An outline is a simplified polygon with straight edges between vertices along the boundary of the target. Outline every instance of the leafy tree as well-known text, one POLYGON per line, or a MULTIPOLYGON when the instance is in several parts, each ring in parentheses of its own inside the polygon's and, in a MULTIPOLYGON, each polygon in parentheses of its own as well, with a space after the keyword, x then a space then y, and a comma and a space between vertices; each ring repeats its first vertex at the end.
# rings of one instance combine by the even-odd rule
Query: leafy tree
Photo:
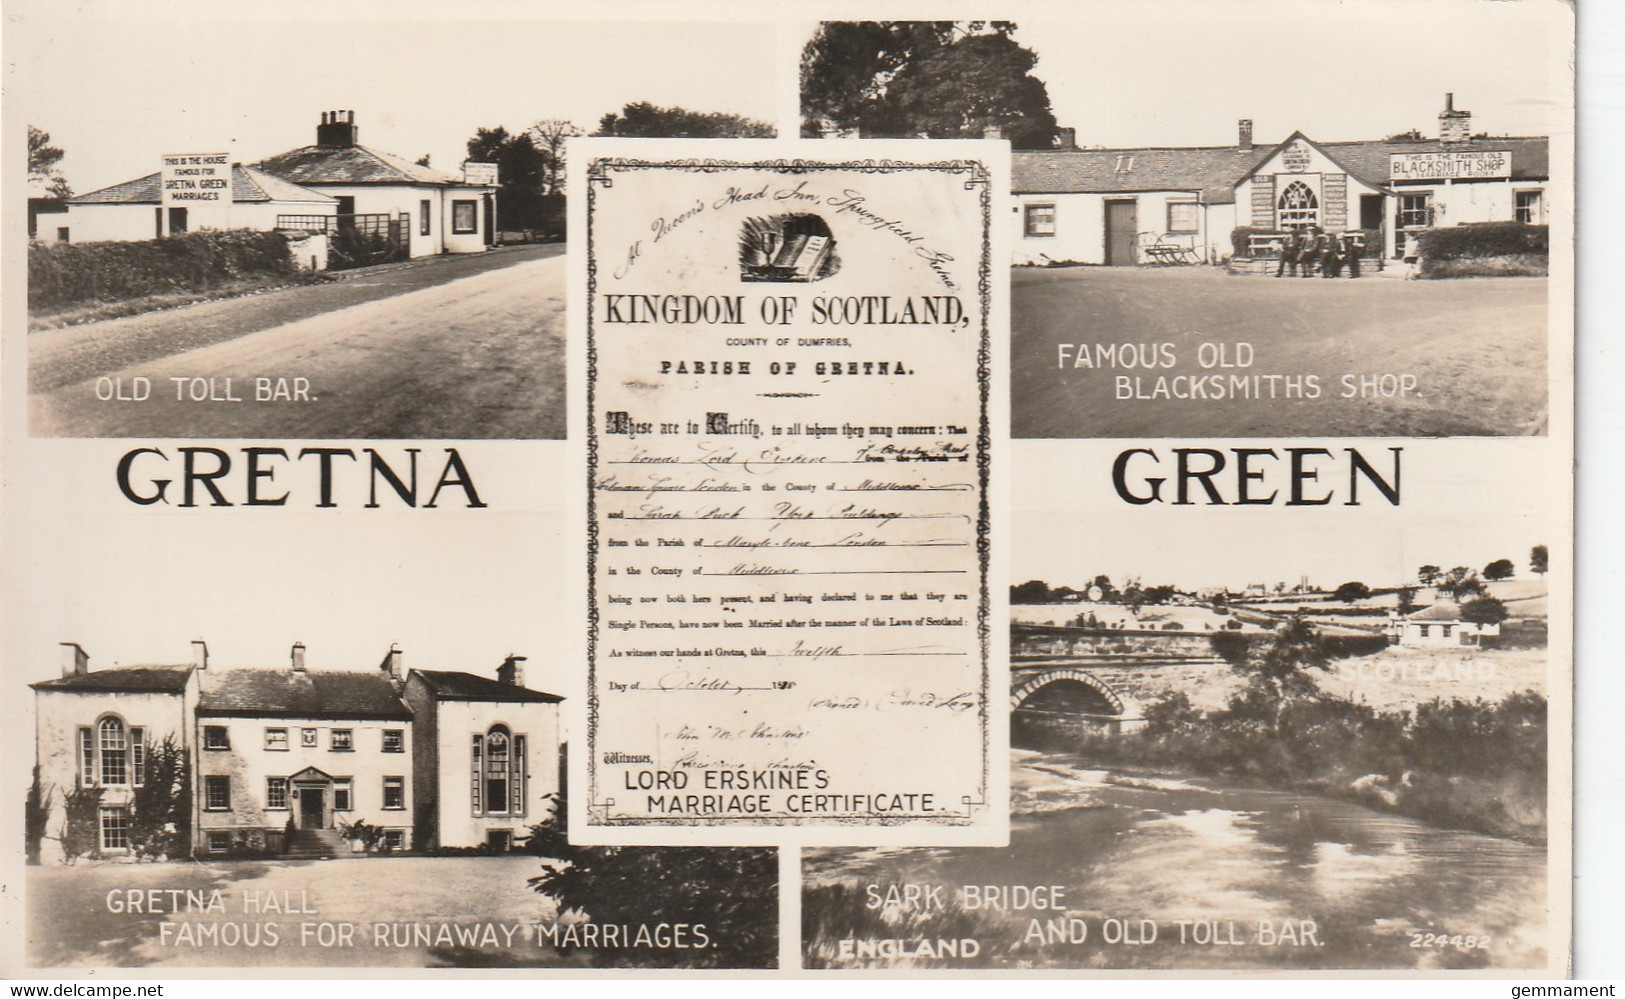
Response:
POLYGON ((1493 597, 1483 596, 1466 602, 1461 605, 1461 614, 1464 621, 1481 624, 1499 624, 1508 618, 1509 613, 1504 603, 1493 597))
POLYGON ((1177 591, 1172 585, 1161 584, 1145 588, 1140 594, 1145 604, 1164 604, 1170 602, 1177 591))
POLYGON ((558 119, 542 119, 532 124, 528 131, 533 143, 544 155, 542 181, 542 192, 544 197, 562 196, 565 188, 566 174, 565 146, 568 139, 582 134, 582 130, 569 121, 558 119))
POLYGON ((1440 566, 1434 565, 1422 565, 1418 571, 1418 580, 1422 586, 1428 587, 1434 585, 1437 581, 1442 571, 1440 566))
POLYGON ((773 125, 728 112, 698 112, 675 106, 663 107, 644 101, 625 104, 620 112, 611 112, 603 116, 594 135, 624 137, 761 138, 772 138, 776 133, 773 125))
POLYGON ((1542 544, 1533 547, 1530 552, 1530 570, 1537 575, 1544 575, 1548 570, 1548 550, 1546 545, 1542 544))
POLYGON ((1011 587, 1010 596, 1010 604, 1038 604, 1051 602, 1051 592, 1047 583, 1040 580, 1032 580, 1011 587))
POLYGON ((524 229, 543 228, 548 218, 544 204, 544 179, 548 171, 545 154, 537 148, 529 133, 511 134, 502 125, 494 128, 478 128, 475 135, 466 145, 469 161, 497 163, 499 178, 497 205, 498 227, 505 229, 524 229))
POLYGON ((1372 594, 1369 586, 1359 581, 1348 581, 1337 587, 1333 594, 1334 601, 1351 602, 1368 598, 1372 594))
POLYGON ((1233 666, 1246 677, 1249 686, 1270 702, 1279 705, 1290 699, 1311 696, 1317 692, 1318 684, 1309 670, 1329 670, 1330 656, 1322 638, 1309 623, 1299 616, 1294 615, 1274 631, 1269 642, 1251 650, 1242 662, 1233 666))
POLYGON ((166 736, 160 744, 147 743, 145 747, 145 782, 133 789, 129 830, 132 847, 142 856, 175 859, 188 855, 191 847, 191 802, 189 756, 185 748, 177 744, 173 736, 166 736))
POLYGON ((1515 574, 1515 565, 1510 559, 1502 558, 1488 563, 1483 570, 1483 578, 1493 581, 1512 578, 1515 574))
POLYGON ((1485 586, 1478 574, 1466 566, 1457 566, 1442 577, 1436 586, 1440 594, 1458 601, 1476 595, 1485 594, 1485 586))
POLYGON ((71 863, 81 856, 100 852, 100 811, 103 788, 77 788, 64 795, 65 821, 60 841, 65 861, 71 863))
POLYGON ((27 794, 25 805, 25 842, 26 864, 37 865, 41 862, 41 847, 49 819, 52 790, 42 785, 39 767, 36 763, 32 770, 32 778, 27 794))
POLYGON ((1030 73, 1037 61, 1035 54, 1014 40, 1014 22, 962 22, 827 22, 808 43, 802 54, 803 135, 817 136, 827 129, 854 130, 866 137, 980 138, 988 127, 1000 128, 1016 149, 1051 148, 1056 124, 1045 84, 1030 73))
POLYGON ((1398 588, 1397 594, 1399 614, 1407 614, 1416 609, 1415 597, 1417 588, 1407 586, 1398 588))
POLYGON ((65 199, 72 196, 72 189, 60 172, 59 166, 65 155, 65 151, 51 144, 51 138, 48 132, 31 125, 27 128, 28 150, 28 180, 30 185, 42 188, 52 197, 65 199))

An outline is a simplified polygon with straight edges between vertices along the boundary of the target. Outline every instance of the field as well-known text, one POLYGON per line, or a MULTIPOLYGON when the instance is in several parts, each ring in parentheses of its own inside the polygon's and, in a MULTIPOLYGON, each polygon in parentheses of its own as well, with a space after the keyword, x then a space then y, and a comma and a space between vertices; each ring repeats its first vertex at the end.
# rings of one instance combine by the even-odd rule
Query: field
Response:
POLYGON ((1232 276, 1212 269, 1082 268, 1016 268, 1012 278, 1012 431, 1017 438, 1319 436, 1507 436, 1544 434, 1547 427, 1547 280, 1538 277, 1439 281, 1283 279, 1232 276), (1240 398, 1242 381, 1254 396, 1240 398), (1083 354, 1094 366, 1078 365, 1083 354))

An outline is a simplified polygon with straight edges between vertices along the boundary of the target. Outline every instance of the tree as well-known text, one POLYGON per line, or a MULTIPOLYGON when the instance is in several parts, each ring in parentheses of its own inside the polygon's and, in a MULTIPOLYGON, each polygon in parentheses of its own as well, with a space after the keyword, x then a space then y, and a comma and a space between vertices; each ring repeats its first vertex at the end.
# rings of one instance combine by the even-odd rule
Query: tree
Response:
POLYGON ((1506 620, 1509 614, 1503 602, 1493 597, 1483 596, 1466 602, 1461 605, 1462 620, 1479 624, 1499 624, 1506 620))
POLYGON ((43 190, 52 197, 65 199, 72 196, 72 189, 60 172, 59 166, 65 155, 65 151, 52 145, 50 134, 30 124, 27 129, 28 147, 28 180, 30 185, 43 190))
POLYGON ((42 785, 40 767, 36 764, 32 770, 32 779, 27 794, 25 805, 25 848, 26 864, 39 865, 41 858, 41 848, 49 820, 52 790, 42 785))
POLYGON ((1045 83, 1030 74, 1038 57, 1013 39, 1013 22, 827 22, 804 49, 802 60, 803 135, 820 135, 825 129, 854 130, 867 137, 981 138, 987 128, 999 128, 1017 149, 1051 148, 1056 125, 1045 83))
POLYGON ((1399 588, 1397 592, 1398 604, 1397 610, 1401 614, 1408 614, 1416 609, 1415 599, 1416 595, 1416 587, 1405 586, 1399 588))
POLYGON ((469 161, 497 163, 499 179, 497 204, 498 226, 504 229, 528 229, 543 228, 548 218, 543 199, 546 165, 543 153, 535 145, 529 134, 510 134, 502 125, 492 128, 480 127, 466 145, 469 161))
POLYGON ((1484 568, 1482 574, 1484 579, 1493 581, 1511 578, 1515 575, 1515 565, 1510 559, 1502 558, 1488 563, 1484 568))
POLYGON ((1433 586, 1438 579, 1442 571, 1440 566, 1430 564, 1421 566, 1418 570, 1418 580, 1422 586, 1433 586))
POLYGON ((600 120, 596 136, 637 137, 754 138, 771 138, 777 133, 773 125, 728 112, 699 112, 677 107, 661 107, 645 101, 625 104, 621 111, 605 114, 600 120))
POLYGON ((1544 575, 1548 570, 1548 550, 1546 545, 1542 544, 1533 546, 1530 552, 1530 570, 1537 575, 1544 575))
POLYGON ((177 744, 173 736, 166 736, 162 742, 155 745, 149 741, 145 745, 145 781, 133 789, 129 831, 132 848, 141 856, 174 859, 189 855, 191 848, 191 802, 189 756, 185 748, 177 744))
POLYGON ((568 139, 582 134, 582 130, 569 121, 558 119, 542 119, 532 124, 529 133, 535 146, 543 153, 542 194, 547 197, 560 196, 564 193, 566 177, 565 145, 568 139))
POLYGON ((1452 569, 1438 581, 1437 588, 1440 595, 1459 601, 1474 595, 1481 595, 1485 593, 1485 586, 1477 573, 1465 566, 1457 566, 1452 569))
POLYGON ((1337 587, 1333 594, 1333 599, 1342 602, 1352 602, 1368 598, 1372 594, 1369 586, 1359 581, 1348 581, 1337 587))
POLYGON ((1010 596, 1010 604, 1038 604, 1051 602, 1051 592, 1047 583, 1040 580, 1032 580, 1011 587, 1010 596))
POLYGON ((1279 707, 1292 698, 1311 696, 1318 690, 1318 684, 1308 670, 1329 670, 1330 656, 1321 637, 1308 622, 1294 614, 1274 632, 1269 642, 1251 650, 1244 660, 1232 667, 1245 676, 1250 687, 1279 707))
POLYGON ((65 862, 71 863, 82 855, 100 853, 100 811, 103 788, 82 787, 64 794, 64 825, 60 841, 65 862))

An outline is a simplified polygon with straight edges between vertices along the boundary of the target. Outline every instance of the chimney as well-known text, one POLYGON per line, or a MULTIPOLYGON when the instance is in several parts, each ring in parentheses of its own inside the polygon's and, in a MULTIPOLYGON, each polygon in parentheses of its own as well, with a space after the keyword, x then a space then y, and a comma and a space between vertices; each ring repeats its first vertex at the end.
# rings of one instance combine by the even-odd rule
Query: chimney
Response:
POLYGON ((522 687, 524 683, 523 669, 519 664, 525 661, 526 657, 515 654, 509 654, 497 670, 497 678, 499 682, 518 687, 522 687))
POLYGON ((988 125, 983 128, 983 139, 1000 140, 1005 138, 1003 127, 998 125, 988 125))
POLYGON ((60 642, 61 653, 60 657, 61 673, 64 678, 85 675, 89 672, 88 664, 89 656, 77 643, 71 642, 60 642))
POLYGON ((1076 127, 1057 127, 1056 132, 1056 148, 1063 150, 1073 150, 1077 149, 1076 137, 1077 133, 1076 127))
POLYGON ((1471 112, 1454 109, 1453 93, 1446 93, 1445 109, 1439 114, 1439 139, 1441 143, 1455 143, 1468 141, 1471 136, 1471 112))
POLYGON ((392 643, 391 647, 379 665, 379 669, 392 681, 398 683, 402 678, 402 653, 397 644, 392 643))
POLYGON ((1253 136, 1253 121, 1249 119, 1239 119, 1238 124, 1238 147, 1240 151, 1249 152, 1254 149, 1253 136))
POLYGON ((317 145, 328 147, 352 147, 357 145, 358 130, 355 121, 355 114, 353 110, 323 112, 317 131, 317 145))
POLYGON ((199 670, 207 669, 208 659, 208 650, 205 640, 192 640, 192 666, 199 670))
POLYGON ((291 651, 291 667, 293 671, 302 673, 306 672, 305 652, 306 648, 304 644, 296 641, 292 646, 291 651))

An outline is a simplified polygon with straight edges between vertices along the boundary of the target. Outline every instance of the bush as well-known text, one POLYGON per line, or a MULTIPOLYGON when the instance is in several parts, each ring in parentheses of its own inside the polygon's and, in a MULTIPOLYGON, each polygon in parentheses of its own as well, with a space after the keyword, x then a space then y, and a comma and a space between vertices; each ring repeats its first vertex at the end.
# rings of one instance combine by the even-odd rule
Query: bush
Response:
POLYGON ((1446 273, 1466 273, 1459 262, 1495 258, 1514 259, 1535 258, 1544 260, 1549 254, 1549 227, 1515 222, 1498 222, 1429 229, 1421 234, 1420 241, 1423 274, 1429 276, 1439 276, 1446 273))
POLYGON ((1270 228, 1245 226, 1233 228, 1231 235, 1232 248, 1234 256, 1243 258, 1251 256, 1250 237, 1256 235, 1285 236, 1281 231, 1270 228))
POLYGON ((245 230, 215 231, 210 230, 164 239, 134 242, 30 243, 28 258, 28 303, 31 310, 59 309, 96 302, 119 301, 166 293, 207 291, 244 278, 293 276, 299 271, 288 249, 288 239, 283 233, 245 230))

